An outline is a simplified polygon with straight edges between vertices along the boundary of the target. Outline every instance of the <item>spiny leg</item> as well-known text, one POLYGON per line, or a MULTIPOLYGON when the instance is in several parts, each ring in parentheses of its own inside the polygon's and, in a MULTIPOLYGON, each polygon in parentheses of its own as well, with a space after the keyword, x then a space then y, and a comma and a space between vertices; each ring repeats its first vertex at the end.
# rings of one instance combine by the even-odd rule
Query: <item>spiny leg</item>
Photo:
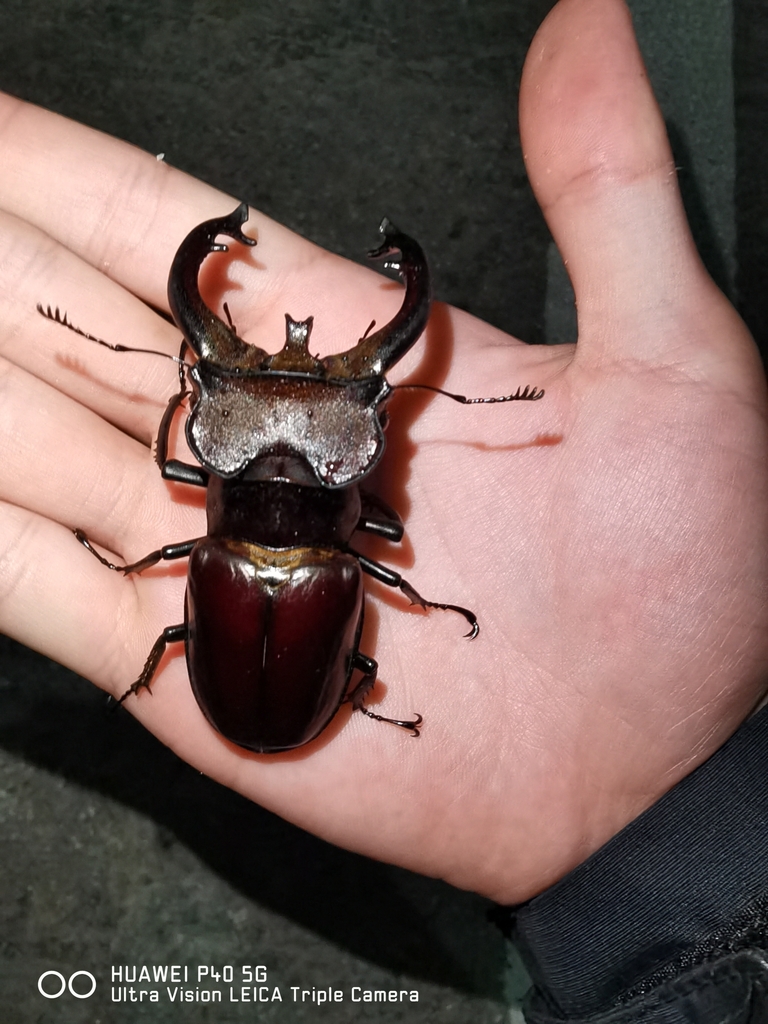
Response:
POLYGON ((142 689, 147 689, 151 694, 151 683, 166 647, 169 643, 186 641, 188 633, 188 628, 186 624, 166 627, 155 642, 148 656, 140 676, 116 702, 121 705, 131 694, 136 694, 142 689))
POLYGON ((378 667, 377 662, 357 651, 353 660, 353 668, 363 672, 363 677, 360 681, 345 698, 345 702, 350 702, 354 710, 358 710, 374 720, 398 726, 410 730, 413 737, 419 737, 423 719, 419 713, 413 721, 394 720, 375 713, 365 706, 365 699, 375 684, 378 667))
POLYGON ((209 476, 208 472, 198 465, 191 465, 168 457, 168 442, 171 424, 176 413, 184 401, 191 393, 187 387, 186 373, 189 367, 184 358, 189 347, 185 338, 181 345, 179 359, 179 391, 170 398, 159 426, 155 449, 155 460, 161 470, 161 474, 164 479, 196 486, 207 487, 209 476))
MULTIPOLYGON (((151 682, 168 643, 186 641, 188 632, 186 623, 174 626, 167 627, 154 643, 139 677, 117 701, 119 706, 132 694, 137 694, 142 688, 151 692, 151 682)), ((166 546, 146 556, 138 562, 123 566, 114 565, 96 551, 92 546, 83 531, 75 529, 75 536, 97 560, 111 570, 121 572, 126 575, 133 572, 140 572, 162 560, 168 560, 188 556, 197 541, 194 540, 166 546)))
POLYGON ((184 358, 189 347, 185 338, 181 344, 179 355, 179 391, 170 398, 160 424, 156 441, 155 452, 155 461, 161 469, 167 461, 168 440, 172 421, 176 412, 190 392, 187 387, 186 371, 188 366, 184 358))
POLYGON ((197 539, 168 545, 151 553, 134 563, 122 566, 111 563, 94 549, 84 532, 76 528, 73 532, 78 541, 103 565, 113 571, 121 572, 125 575, 132 573, 139 573, 163 560, 172 560, 188 556, 197 542, 197 539))
POLYGON ((464 636, 471 640, 475 639, 479 633, 479 624, 476 616, 471 610, 451 604, 430 601, 424 598, 398 573, 350 549, 347 549, 359 560, 362 570, 384 584, 399 589, 408 597, 412 604, 425 608, 436 608, 444 610, 451 610, 463 616, 471 626, 470 632, 464 636))

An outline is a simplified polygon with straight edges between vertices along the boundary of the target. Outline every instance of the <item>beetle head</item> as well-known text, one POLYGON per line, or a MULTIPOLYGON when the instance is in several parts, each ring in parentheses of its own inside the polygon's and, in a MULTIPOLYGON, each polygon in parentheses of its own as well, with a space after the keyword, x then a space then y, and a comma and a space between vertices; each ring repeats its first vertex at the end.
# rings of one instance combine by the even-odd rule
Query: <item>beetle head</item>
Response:
MULTIPOLYGON (((367 334, 346 352, 318 359, 308 349, 313 320, 296 321, 286 314, 286 342, 274 356, 240 339, 232 326, 224 323, 203 303, 196 279, 207 254, 228 248, 215 240, 222 234, 249 245, 255 244, 240 228, 249 215, 244 203, 229 216, 205 222, 193 230, 183 242, 172 265, 168 290, 172 314, 199 361, 187 371, 194 391, 186 431, 190 447, 206 470, 227 479, 252 471, 260 460, 301 459, 311 470, 320 485, 331 489, 349 486, 368 474, 382 457, 384 446, 382 406, 391 390, 383 375, 414 344, 426 325, 431 302, 428 266, 420 245, 385 220, 380 227, 383 244, 368 255, 400 273, 406 285, 402 307, 389 323, 373 334, 367 334)), ((271 462, 262 467, 267 473, 273 470, 271 462)))
POLYGON ((230 372, 271 372, 308 374, 322 379, 351 381, 381 376, 408 351, 424 330, 429 315, 431 296, 429 269, 421 246, 386 219, 381 224, 382 244, 368 254, 371 259, 384 260, 385 267, 396 270, 406 284, 403 304, 391 321, 374 333, 363 337, 347 351, 320 359, 313 357, 307 349, 313 320, 295 321, 286 315, 287 329, 285 347, 273 355, 240 339, 233 328, 225 323, 205 305, 199 292, 198 275, 203 261, 210 252, 227 251, 227 245, 215 241, 219 235, 226 235, 251 247, 257 243, 242 232, 242 225, 248 218, 248 206, 243 203, 227 217, 212 219, 194 228, 182 243, 172 264, 168 287, 169 303, 173 317, 196 356, 230 372))

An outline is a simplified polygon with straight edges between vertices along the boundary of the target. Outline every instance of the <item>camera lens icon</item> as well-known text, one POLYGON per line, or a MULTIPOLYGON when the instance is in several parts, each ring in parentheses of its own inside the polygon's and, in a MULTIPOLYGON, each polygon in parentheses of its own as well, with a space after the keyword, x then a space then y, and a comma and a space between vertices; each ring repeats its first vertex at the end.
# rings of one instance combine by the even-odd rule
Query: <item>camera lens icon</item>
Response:
MULTIPOLYGON (((80 999, 87 999, 93 994, 96 988, 96 979, 89 971, 80 970, 73 973, 68 980, 60 972, 53 970, 49 970, 40 975, 38 982, 38 989, 41 995, 48 999, 56 999, 63 995, 66 990, 74 997, 80 999), (75 990, 74 981, 81 976, 90 980, 90 989, 86 992, 75 990), (57 987, 58 991, 49 991, 57 987), (49 978, 54 980, 46 982, 49 978)), ((82 983, 77 987, 84 987, 82 983)))

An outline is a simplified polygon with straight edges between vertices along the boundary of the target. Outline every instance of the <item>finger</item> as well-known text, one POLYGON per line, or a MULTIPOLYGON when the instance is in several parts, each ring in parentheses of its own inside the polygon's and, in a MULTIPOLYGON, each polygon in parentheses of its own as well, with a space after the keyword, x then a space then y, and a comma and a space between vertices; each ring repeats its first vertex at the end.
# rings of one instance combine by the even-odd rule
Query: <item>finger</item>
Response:
POLYGON ((79 527, 100 544, 129 561, 136 560, 156 546, 196 536, 204 530, 203 517, 194 500, 175 501, 167 483, 163 481, 148 449, 91 411, 10 363, 0 359, 0 499, 72 528, 79 527))
POLYGON ((174 363, 156 356, 114 353, 40 316, 37 306, 60 308, 76 326, 113 344, 146 347, 176 355, 179 347, 179 332, 132 295, 39 230, 13 216, 0 212, 0 293, 4 312, 0 328, 0 354, 11 362, 97 412, 148 445, 154 437, 168 397, 178 388, 178 373, 174 363))
MULTIPOLYGON (((201 221, 231 212, 237 201, 130 145, 0 93, 0 142, 4 155, 0 168, 0 207, 38 227, 143 300, 159 308, 167 310, 167 276, 175 251, 188 232, 201 221)), ((344 350, 360 336, 373 318, 385 323, 397 308, 400 293, 379 276, 330 255, 261 214, 252 214, 245 231, 258 239, 259 250, 243 253, 233 245, 234 259, 218 263, 227 270, 218 274, 213 286, 240 294, 242 312, 236 311, 237 326, 244 337, 275 351, 284 341, 284 315, 289 309, 294 318, 316 315, 313 341, 321 352, 344 350), (252 339, 247 334, 254 326, 264 334, 252 339)))
POLYGON ((62 526, 24 509, 0 502, 0 628, 3 632, 90 679, 117 696, 135 679, 157 633, 157 621, 171 621, 183 606, 184 579, 142 581, 143 594, 120 577, 105 570, 62 526))
POLYGON ((580 355, 623 357, 703 359, 712 354, 738 321, 704 271, 687 226, 662 117, 653 96, 624 0, 561 0, 542 25, 528 55, 521 90, 521 133, 529 176, 572 279, 578 304, 580 355), (676 325, 686 319, 704 330, 679 332, 676 325))
MULTIPOLYGON (((0 208, 32 223, 131 292, 160 309, 167 309, 166 286, 168 272, 176 249, 190 229, 207 218, 231 212, 235 200, 120 141, 0 93, 0 144, 4 148, 0 169, 0 208)), ((216 257, 223 269, 212 275, 213 261, 207 261, 202 282, 204 296, 215 309, 227 298, 241 336, 271 352, 283 345, 286 312, 300 320, 314 315, 313 348, 319 355, 343 350, 355 343, 373 319, 380 325, 392 318, 401 301, 401 288, 355 264, 330 255, 262 215, 253 212, 245 230, 259 241, 258 249, 244 252, 234 245, 230 259, 216 257)), ((453 310, 448 315, 467 341, 468 352, 481 337, 474 319, 453 310)), ((395 374, 406 374, 417 364, 418 352, 409 353, 395 374)), ((510 341, 499 333, 499 343, 510 341)))
POLYGON ((3 208, 40 228, 153 305, 165 305, 165 276, 174 251, 174 241, 206 216, 214 216, 231 210, 231 200, 213 189, 173 169, 136 148, 4 94, 0 98, 0 137, 5 155, 0 172, 0 194, 3 208))

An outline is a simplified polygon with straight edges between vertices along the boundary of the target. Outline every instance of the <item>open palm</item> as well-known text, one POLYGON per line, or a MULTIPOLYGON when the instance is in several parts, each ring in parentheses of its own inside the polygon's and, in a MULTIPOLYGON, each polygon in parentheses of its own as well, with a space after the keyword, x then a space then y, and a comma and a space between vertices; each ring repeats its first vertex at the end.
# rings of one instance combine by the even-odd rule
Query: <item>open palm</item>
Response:
MULTIPOLYGON (((529 898, 583 859, 717 748, 761 699, 768 651, 768 553, 765 384, 746 328, 706 275, 689 238, 663 129, 621 0, 561 0, 534 40, 521 89, 521 125, 530 178, 572 276, 579 309, 579 346, 529 347, 456 310, 437 306, 424 338, 389 377, 475 396, 505 394, 527 383, 547 390, 540 402, 465 408, 422 392, 400 392, 392 399, 388 455, 371 486, 404 515, 407 541, 399 547, 369 540, 359 546, 400 571, 426 598, 472 607, 481 621, 478 640, 462 640, 463 620, 448 612, 424 613, 373 583, 361 649, 378 660, 380 682, 370 700, 382 714, 426 719, 420 740, 344 710, 316 742, 286 755, 256 756, 232 746, 210 728, 193 699, 180 646, 169 648, 153 688, 124 704, 156 735, 199 769, 326 839, 508 902, 529 898)), ((5 96, 0 101, 1 346, 0 461, 0 628, 120 696, 137 676, 157 635, 183 618, 184 566, 165 563, 128 580, 103 568, 71 535, 77 526, 117 560, 134 561, 155 548, 205 533, 204 499, 194 489, 162 481, 150 451, 163 409, 178 380, 173 363, 149 356, 112 354, 37 316, 36 303, 59 305, 79 327, 115 343, 178 352, 179 333, 145 304, 164 309, 168 268, 178 243, 196 223, 231 211, 234 201, 123 144, 5 96)), ((210 304, 228 303, 242 338, 273 351, 283 342, 284 314, 315 317, 313 348, 323 354, 348 348, 373 319, 385 323, 399 303, 399 290, 381 277, 320 250, 255 212, 245 228, 259 246, 208 259, 201 280, 210 304)))

